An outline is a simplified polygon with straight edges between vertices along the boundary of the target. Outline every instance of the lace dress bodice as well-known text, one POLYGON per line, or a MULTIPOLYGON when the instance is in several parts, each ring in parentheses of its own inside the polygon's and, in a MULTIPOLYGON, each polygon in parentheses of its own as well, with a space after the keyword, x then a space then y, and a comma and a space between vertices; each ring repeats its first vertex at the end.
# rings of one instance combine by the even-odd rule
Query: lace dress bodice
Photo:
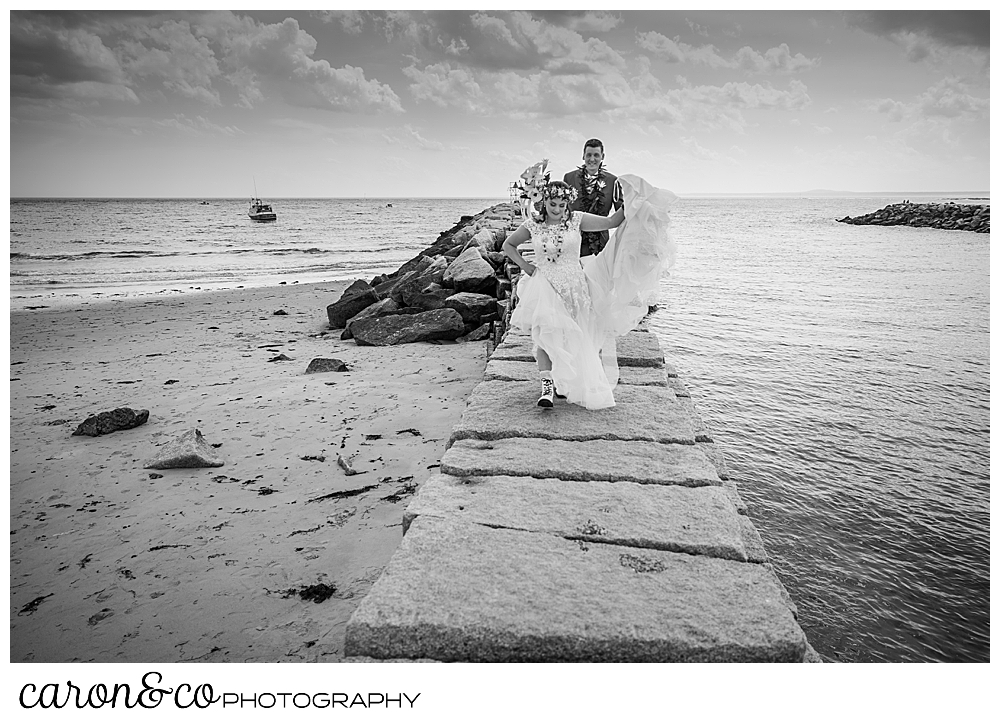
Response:
POLYGON ((581 213, 573 212, 566 228, 561 223, 553 224, 531 220, 524 223, 530 234, 535 256, 533 260, 539 274, 549 282, 562 299, 570 313, 575 316, 580 312, 590 308, 591 300, 587 281, 580 262, 581 235, 580 230, 581 213))

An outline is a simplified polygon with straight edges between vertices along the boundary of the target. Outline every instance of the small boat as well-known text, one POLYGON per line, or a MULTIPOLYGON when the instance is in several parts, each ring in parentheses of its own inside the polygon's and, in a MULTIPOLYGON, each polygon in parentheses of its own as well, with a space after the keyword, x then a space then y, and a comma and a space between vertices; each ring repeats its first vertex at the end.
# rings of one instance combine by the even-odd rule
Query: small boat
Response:
POLYGON ((388 208, 394 207, 393 206, 393 204, 391 203, 389 203, 385 206, 388 208))
POLYGON ((251 198, 248 212, 248 216, 252 221, 265 222, 276 220, 276 215, 270 204, 265 204, 258 198, 251 198))
POLYGON ((208 201, 202 200, 201 202, 200 200, 200 205, 206 206, 211 205, 208 201))

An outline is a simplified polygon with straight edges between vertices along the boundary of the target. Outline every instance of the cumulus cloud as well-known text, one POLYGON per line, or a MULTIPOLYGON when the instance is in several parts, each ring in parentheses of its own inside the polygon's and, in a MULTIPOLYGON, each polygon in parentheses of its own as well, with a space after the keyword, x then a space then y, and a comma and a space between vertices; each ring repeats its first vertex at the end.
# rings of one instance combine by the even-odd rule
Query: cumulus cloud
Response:
POLYGON ((955 78, 945 78, 931 87, 918 97, 916 105, 924 116, 939 116, 949 118, 964 118, 971 119, 987 117, 989 111, 989 99, 975 96, 970 93, 966 84, 955 78))
POLYGON ((227 12, 146 14, 124 13, 12 13, 11 49, 12 95, 71 98, 89 96, 96 99, 153 100, 163 96, 177 96, 219 106, 235 92, 237 105, 253 107, 269 96, 282 95, 290 104, 359 113, 403 111, 398 97, 388 85, 365 77, 363 69, 349 65, 337 69, 324 59, 314 59, 317 43, 292 17, 280 23, 263 23, 227 12))
POLYGON ((879 101, 875 107, 878 112, 887 114, 889 120, 893 122, 898 122, 902 120, 906 112, 906 105, 903 103, 890 98, 886 98, 879 101))
POLYGON ((183 96, 200 100, 210 105, 221 105, 219 93, 212 86, 213 79, 220 77, 220 71, 214 54, 206 38, 194 36, 189 22, 168 20, 159 25, 135 27, 133 37, 122 41, 118 49, 125 70, 134 78, 151 78, 161 82, 163 88, 183 96))
POLYGON ((347 33, 351 35, 358 35, 363 31, 365 23, 365 15, 363 11, 353 10, 326 10, 324 11, 313 11, 313 14, 320 18, 324 23, 333 23, 337 24, 347 33))
POLYGON ((694 22, 689 19, 685 19, 686 23, 693 32, 704 37, 709 37, 709 31, 705 27, 698 24, 694 22))
POLYGON ((227 79, 240 90, 242 103, 252 106, 264 87, 279 93, 292 105, 353 112, 403 112, 399 99, 390 86, 365 78, 363 69, 349 65, 337 69, 324 59, 315 60, 316 40, 300 28, 297 20, 289 17, 280 23, 265 24, 246 17, 229 16, 226 22, 207 28, 222 49, 222 66, 227 73, 227 79))
POLYGON ((545 71, 524 75, 512 71, 498 72, 478 71, 444 62, 419 68, 414 65, 402 70, 411 81, 410 90, 416 100, 482 115, 501 113, 513 117, 564 116, 628 107, 634 102, 634 94, 626 79, 614 74, 560 74, 545 71))
POLYGON ((787 44, 783 43, 778 46, 767 50, 762 54, 747 46, 743 47, 738 51, 733 61, 737 67, 749 72, 762 73, 792 73, 813 68, 819 64, 819 59, 810 59, 799 53, 792 55, 787 44))
POLYGON ((449 62, 431 64, 421 69, 413 65, 403 69, 403 73, 412 81, 409 87, 411 93, 416 100, 431 102, 442 107, 455 107, 470 113, 487 113, 490 109, 489 100, 470 70, 459 67, 453 68, 449 62))
POLYGON ((733 67, 731 62, 721 57, 715 47, 711 44, 699 47, 695 47, 682 42, 678 38, 672 39, 655 31, 637 33, 635 42, 642 48, 670 62, 684 62, 699 63, 714 67, 733 67))
POLYGON ((524 71, 555 70, 570 65, 577 72, 604 72, 610 68, 624 69, 625 59, 604 41, 593 37, 585 38, 576 30, 539 19, 530 13, 519 11, 499 13, 446 11, 411 16, 406 32, 425 51, 437 60, 455 60, 474 68, 491 71, 519 70, 524 71))
POLYGON ((11 12, 10 38, 11 60, 11 97, 44 98, 68 97, 83 100, 119 100, 137 103, 139 99, 131 87, 131 81, 114 53, 97 34, 85 28, 67 26, 58 15, 44 16, 28 13, 11 12))
POLYGON ((890 121, 897 122, 907 117, 972 120, 985 119, 989 114, 989 99, 974 95, 965 83, 955 77, 947 77, 931 86, 911 103, 906 103, 889 98, 882 99, 876 102, 873 107, 877 112, 887 114, 890 121))
POLYGON ((627 81, 618 75, 593 76, 562 76, 545 74, 540 78, 538 91, 541 112, 558 116, 573 115, 586 112, 598 112, 612 109, 629 107, 633 101, 633 95, 627 81))
MULTIPOLYGON (((743 134, 748 124, 743 112, 749 110, 776 111, 792 111, 804 109, 812 102, 802 81, 792 80, 785 91, 767 84, 752 84, 744 82, 728 82, 721 86, 705 85, 691 85, 682 77, 677 77, 679 87, 656 93, 634 93, 634 101, 628 112, 653 121, 690 128, 726 129, 743 134)), ((632 78, 633 87, 649 83, 643 77, 632 78)))
POLYGON ((637 33, 636 40, 638 46, 669 62, 682 62, 706 65, 710 67, 739 69, 749 73, 771 74, 799 72, 817 67, 819 59, 810 59, 800 53, 792 54, 787 44, 783 43, 761 53, 748 46, 743 47, 730 59, 724 58, 715 46, 710 44, 697 47, 685 43, 676 38, 672 39, 655 31, 637 33))
POLYGON ((605 11, 587 11, 565 10, 563 11, 533 11, 532 15, 555 25, 559 25, 581 33, 588 33, 607 32, 618 26, 623 20, 605 11))
POLYGON ((719 106, 729 106, 737 108, 758 109, 799 110, 811 103, 805 84, 797 80, 791 80, 787 91, 775 88, 769 84, 750 84, 746 82, 728 82, 721 86, 688 86, 669 92, 685 98, 696 99, 705 104, 719 106))

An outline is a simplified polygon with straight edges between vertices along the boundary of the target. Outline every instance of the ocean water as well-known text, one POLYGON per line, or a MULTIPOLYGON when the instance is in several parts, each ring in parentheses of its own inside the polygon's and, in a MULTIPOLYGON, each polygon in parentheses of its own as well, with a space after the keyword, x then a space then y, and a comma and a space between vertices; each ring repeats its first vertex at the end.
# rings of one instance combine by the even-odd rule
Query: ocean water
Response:
MULTIPOLYGON (((681 198, 671 209, 679 262, 661 288, 660 307, 650 325, 677 368, 726 458, 778 573, 799 608, 799 620, 815 648, 830 661, 989 661, 989 235, 957 231, 839 224, 834 219, 866 213, 903 198, 681 198)), ((243 200, 146 200, 11 201, 11 308, 89 303, 117 295, 188 293, 232 286, 363 278, 398 267, 459 220, 504 199, 393 199, 275 200, 276 224, 251 224, 243 200)))
POLYGON ((989 234, 917 228, 837 224, 834 219, 873 211, 901 198, 799 199, 687 199, 676 204, 672 217, 680 249, 678 262, 662 293, 662 305, 651 325, 690 388, 702 417, 724 449, 730 469, 779 574, 799 609, 799 620, 815 648, 830 661, 989 661, 989 234))
POLYGON ((269 199, 278 217, 276 222, 254 223, 246 216, 248 201, 238 199, 179 199, 11 200, 10 292, 12 308, 51 306, 149 294, 165 295, 243 286, 365 278, 394 270, 432 243, 440 233, 457 223, 462 215, 473 215, 504 199, 269 199))

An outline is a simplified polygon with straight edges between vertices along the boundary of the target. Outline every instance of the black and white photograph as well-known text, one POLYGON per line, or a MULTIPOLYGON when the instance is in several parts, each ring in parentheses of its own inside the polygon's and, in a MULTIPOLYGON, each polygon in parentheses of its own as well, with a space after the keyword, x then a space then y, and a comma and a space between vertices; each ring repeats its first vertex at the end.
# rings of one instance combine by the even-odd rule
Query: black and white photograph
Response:
POLYGON ((881 9, 10 9, 9 504, 10 708, 20 721, 47 708, 127 708, 144 689, 159 705, 255 716, 396 710, 428 720, 484 718, 490 691, 523 692, 500 716, 544 720, 589 712, 622 720, 721 719, 779 674, 737 663, 806 663, 786 684, 834 700, 817 714, 782 706, 769 721, 851 713, 843 680, 879 701, 855 720, 972 718, 983 695, 978 668, 952 668, 928 701, 889 699, 934 677, 923 665, 907 685, 888 663, 990 663, 990 9, 881 9), (628 699, 587 704, 587 689, 628 690, 628 699), (709 706, 713 681, 739 695, 709 706), (663 681, 679 706, 669 715, 657 693, 663 681), (482 667, 472 663, 605 664, 482 667))

